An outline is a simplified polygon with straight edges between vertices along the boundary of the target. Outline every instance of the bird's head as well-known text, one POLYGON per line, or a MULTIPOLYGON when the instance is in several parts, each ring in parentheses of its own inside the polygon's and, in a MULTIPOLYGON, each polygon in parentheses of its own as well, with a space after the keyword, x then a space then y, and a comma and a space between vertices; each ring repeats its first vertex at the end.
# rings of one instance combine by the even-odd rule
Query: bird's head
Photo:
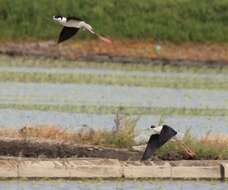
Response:
POLYGON ((154 134, 160 134, 161 131, 163 127, 163 125, 160 126, 152 125, 150 127, 152 130, 154 134))
POLYGON ((55 16, 53 16, 53 20, 58 22, 61 23, 65 23, 67 20, 67 18, 59 15, 55 16))
POLYGON ((152 130, 153 129, 157 127, 155 125, 151 125, 152 130))

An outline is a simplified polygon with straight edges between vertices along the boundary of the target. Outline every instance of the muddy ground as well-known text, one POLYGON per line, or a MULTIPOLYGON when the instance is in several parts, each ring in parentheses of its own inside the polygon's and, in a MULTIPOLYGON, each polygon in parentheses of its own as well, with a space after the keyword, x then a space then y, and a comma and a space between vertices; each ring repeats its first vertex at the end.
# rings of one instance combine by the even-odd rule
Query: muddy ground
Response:
POLYGON ((122 160, 139 160, 141 156, 141 152, 124 149, 109 148, 97 146, 83 145, 79 145, 67 143, 56 142, 52 141, 52 142, 45 141, 41 142, 42 141, 30 140, 7 139, 2 140, 1 138, 0 143, 0 156, 18 156, 34 158, 64 158, 77 157, 81 158, 82 157, 105 158, 110 158, 122 160))
POLYGON ((228 65, 228 44, 193 44, 189 43, 180 45, 168 43, 161 43, 159 49, 157 43, 152 41, 140 41, 114 40, 112 44, 106 44, 96 40, 85 41, 80 40, 76 41, 72 41, 57 45, 55 41, 29 42, 0 42, 0 54, 5 54, 13 56, 17 55, 30 56, 39 56, 53 58, 62 58, 70 60, 88 61, 105 62, 140 63, 165 64, 182 65, 187 65, 191 66, 194 65, 221 66, 228 65))
MULTIPOLYGON (((117 159, 122 161, 131 160, 133 161, 140 160, 143 154, 143 151, 138 151, 131 149, 122 149, 106 147, 90 145, 80 145, 68 143, 59 142, 55 141, 45 141, 30 139, 31 140, 19 139, 0 139, 0 156, 10 156, 34 158, 104 158, 117 159)), ((176 153, 171 151, 170 153, 162 157, 156 156, 156 155, 151 158, 154 160, 184 160, 182 159, 188 160, 192 159, 197 160, 201 159, 196 157, 192 158, 185 154, 176 153)), ((204 159, 210 159, 209 157, 204 159)))

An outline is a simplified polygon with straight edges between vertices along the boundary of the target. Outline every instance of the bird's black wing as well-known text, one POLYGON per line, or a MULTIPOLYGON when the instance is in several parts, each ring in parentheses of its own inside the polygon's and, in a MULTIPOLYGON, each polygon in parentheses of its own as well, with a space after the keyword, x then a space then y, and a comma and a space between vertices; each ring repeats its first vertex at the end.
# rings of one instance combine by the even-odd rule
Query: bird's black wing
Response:
POLYGON ((160 146, 161 146, 171 139, 171 138, 177 134, 177 133, 174 129, 167 125, 164 125, 161 131, 159 138, 159 142, 160 146))
POLYGON ((161 135, 157 134, 154 134, 153 136, 152 134, 148 142, 145 150, 141 160, 145 160, 149 159, 154 152, 159 148, 159 136, 161 135))
POLYGON ((166 125, 164 125, 162 129, 160 134, 151 135, 151 136, 147 144, 145 151, 141 160, 146 160, 150 158, 153 153, 168 141, 174 136, 178 133, 173 129, 170 127, 166 125))
POLYGON ((79 31, 79 28, 67 27, 63 27, 63 28, 59 36, 58 43, 60 43, 70 38, 74 35, 79 31))

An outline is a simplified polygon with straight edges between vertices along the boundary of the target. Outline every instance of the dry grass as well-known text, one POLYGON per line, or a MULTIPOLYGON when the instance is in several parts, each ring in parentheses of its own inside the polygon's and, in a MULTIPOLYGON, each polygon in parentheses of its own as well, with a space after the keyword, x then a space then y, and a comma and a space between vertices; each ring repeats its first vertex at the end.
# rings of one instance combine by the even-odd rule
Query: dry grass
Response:
POLYGON ((207 160, 208 159, 216 159, 214 160, 221 159, 228 159, 228 135, 223 135, 217 134, 219 135, 208 134, 203 137, 199 139, 194 137, 188 132, 184 136, 183 140, 184 144, 189 146, 188 147, 195 153, 195 156, 191 157, 188 156, 185 151, 182 145, 176 142, 172 142, 168 143, 160 149, 157 153, 159 157, 164 158, 162 157, 168 158, 166 157, 173 159, 183 157, 181 158, 201 160, 203 159, 207 160))
POLYGON ((63 129, 55 125, 49 124, 44 124, 42 125, 27 125, 24 127, 20 129, 1 129, 0 132, 0 137, 3 138, 30 139, 32 139, 30 138, 43 140, 44 139, 48 140, 52 140, 68 142, 83 142, 93 135, 92 134, 92 130, 90 130, 86 131, 82 130, 79 132, 71 132, 73 131, 63 129))
POLYGON ((202 143, 207 144, 227 144, 227 148, 228 146, 228 134, 209 134, 207 135, 203 138, 201 140, 202 143))
POLYGON ((76 132, 77 131, 72 131, 68 129, 63 129, 57 126, 50 124, 45 124, 41 125, 28 125, 18 130, 10 130, 6 129, 0 130, 0 137, 6 137, 23 139, 27 139, 48 140, 53 140, 63 142, 79 143, 84 144, 103 144, 104 142, 104 137, 107 132, 102 130, 94 130, 90 128, 83 128, 76 132))
POLYGON ((0 129, 0 138, 13 138, 24 139, 29 140, 27 139, 46 140, 53 140, 63 142, 67 142, 81 144, 100 145, 123 148, 126 147, 131 147, 134 143, 134 137, 135 137, 134 133, 137 119, 127 118, 117 115, 115 120, 116 126, 111 131, 99 129, 95 130, 91 128, 83 128, 78 131, 74 131, 67 129, 63 129, 60 127, 52 124, 34 125, 28 125, 18 130, 16 129, 0 129))
POLYGON ((0 137, 3 138, 20 138, 19 131, 15 129, 7 128, 1 128, 0 131, 0 137))

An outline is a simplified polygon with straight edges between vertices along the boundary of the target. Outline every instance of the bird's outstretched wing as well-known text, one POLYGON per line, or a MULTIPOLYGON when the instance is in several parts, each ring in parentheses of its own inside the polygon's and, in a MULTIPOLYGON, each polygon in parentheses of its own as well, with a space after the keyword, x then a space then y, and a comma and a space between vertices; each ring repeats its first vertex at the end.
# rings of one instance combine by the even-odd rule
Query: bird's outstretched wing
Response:
POLYGON ((161 135, 157 134, 154 134, 153 136, 152 134, 148 142, 145 150, 143 155, 141 159, 142 161, 145 160, 149 159, 154 152, 159 148, 159 136, 161 135))
POLYGON ((141 160, 146 160, 150 158, 153 153, 168 141, 174 136, 178 133, 173 129, 170 127, 166 125, 164 125, 162 129, 160 134, 156 134, 152 135, 151 136, 147 144, 145 151, 141 160))
POLYGON ((167 125, 164 125, 161 131, 159 138, 159 143, 161 147, 163 145, 174 136, 178 133, 174 130, 174 129, 167 125))
POLYGON ((67 27, 63 27, 63 28, 59 36, 58 43, 60 43, 70 38, 74 35, 79 31, 79 28, 67 27))

